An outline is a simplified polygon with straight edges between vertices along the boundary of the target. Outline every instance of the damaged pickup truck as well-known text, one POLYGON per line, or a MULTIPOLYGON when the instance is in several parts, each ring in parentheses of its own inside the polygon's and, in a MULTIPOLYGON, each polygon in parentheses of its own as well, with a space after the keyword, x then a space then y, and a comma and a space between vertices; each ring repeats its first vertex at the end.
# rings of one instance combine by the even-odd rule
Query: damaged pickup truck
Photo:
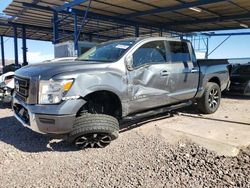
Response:
POLYGON ((15 73, 15 92, 13 102, 13 108, 16 118, 25 126, 37 132, 55 137, 62 137, 73 143, 79 148, 94 147, 104 147, 119 136, 119 121, 136 119, 179 108, 195 103, 202 113, 213 113, 219 108, 221 97, 221 92, 228 87, 229 79, 227 64, 222 62, 209 64, 203 61, 197 61, 190 41, 172 39, 160 37, 151 37, 149 38, 137 38, 118 40, 103 43, 91 49, 73 61, 58 62, 32 65, 22 68, 15 73))

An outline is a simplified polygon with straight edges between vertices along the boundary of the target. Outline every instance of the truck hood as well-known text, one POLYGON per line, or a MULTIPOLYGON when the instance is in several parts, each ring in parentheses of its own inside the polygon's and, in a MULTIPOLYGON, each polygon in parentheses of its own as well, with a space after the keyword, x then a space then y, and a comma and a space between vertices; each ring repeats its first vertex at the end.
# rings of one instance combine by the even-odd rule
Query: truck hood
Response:
POLYGON ((49 79, 56 75, 67 72, 80 71, 96 70, 105 69, 109 67, 111 63, 96 62, 90 61, 66 61, 62 62, 56 62, 42 63, 26 66, 16 71, 15 74, 16 76, 33 78, 34 77, 39 77, 42 79, 49 79))

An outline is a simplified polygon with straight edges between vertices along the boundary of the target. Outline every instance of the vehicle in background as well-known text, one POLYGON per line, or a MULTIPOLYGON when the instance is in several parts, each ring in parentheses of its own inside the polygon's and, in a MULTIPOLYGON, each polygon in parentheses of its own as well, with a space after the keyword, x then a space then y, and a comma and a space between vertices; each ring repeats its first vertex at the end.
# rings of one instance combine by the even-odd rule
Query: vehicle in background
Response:
POLYGON ((229 90, 229 93, 235 94, 239 94, 243 95, 250 96, 250 63, 247 64, 237 65, 233 67, 232 74, 231 72, 230 78, 231 82, 229 90))
POLYGON ((14 72, 22 67, 20 64, 16 65, 15 64, 11 64, 9 65, 5 65, 7 66, 3 67, 3 72, 2 70, 3 74, 10 72, 14 72))
POLYGON ((12 101, 12 97, 14 90, 14 72, 9 72, 7 73, 6 73, 0 76, 0 101, 5 102, 3 103, 8 103, 12 101))
POLYGON ((228 61, 230 64, 234 66, 235 65, 248 64, 246 63, 250 62, 250 58, 229 58, 228 61))
MULTIPOLYGON (((74 41, 65 41, 67 42, 58 43, 54 45, 54 56, 55 58, 70 57, 77 57, 77 49, 75 49, 75 45, 74 41)), ((79 54, 83 54, 84 53, 93 47, 97 45, 97 43, 86 41, 78 41, 78 48, 79 54)))
POLYGON ((22 68, 15 73, 15 89, 13 103, 13 109, 15 116, 24 126, 37 132, 55 137, 63 137, 80 148, 93 147, 104 147, 119 136, 119 121, 142 118, 177 109, 195 103, 200 111, 207 114, 213 113, 219 108, 221 97, 221 91, 227 89, 229 81, 228 61, 197 61, 192 45, 189 41, 160 37, 151 37, 149 38, 134 38, 111 41, 93 47, 74 61, 66 61, 36 64, 22 68))

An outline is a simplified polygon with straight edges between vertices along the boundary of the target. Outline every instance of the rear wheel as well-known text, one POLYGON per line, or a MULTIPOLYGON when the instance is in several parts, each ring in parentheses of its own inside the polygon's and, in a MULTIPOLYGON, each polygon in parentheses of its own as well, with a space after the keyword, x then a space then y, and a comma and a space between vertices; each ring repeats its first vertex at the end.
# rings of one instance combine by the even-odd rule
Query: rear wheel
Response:
POLYGON ((77 148, 81 149, 88 148, 101 148, 105 147, 110 144, 112 140, 118 138, 119 128, 119 124, 116 118, 113 117, 108 115, 100 114, 90 114, 86 113, 81 116, 76 118, 73 128, 73 131, 69 134, 68 141, 74 144, 77 148))
POLYGON ((218 84, 212 82, 208 82, 203 95, 202 98, 198 99, 197 104, 198 102, 198 108, 202 113, 209 114, 216 112, 220 104, 221 98, 221 91, 219 86, 218 85, 218 84))

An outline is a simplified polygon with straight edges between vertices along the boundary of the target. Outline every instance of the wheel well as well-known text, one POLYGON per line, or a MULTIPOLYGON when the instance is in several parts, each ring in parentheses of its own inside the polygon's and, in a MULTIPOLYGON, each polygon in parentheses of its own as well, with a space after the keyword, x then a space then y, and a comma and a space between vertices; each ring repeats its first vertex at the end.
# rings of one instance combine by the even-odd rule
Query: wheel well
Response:
POLYGON ((121 102, 119 98, 115 93, 109 91, 101 90, 103 91, 98 91, 91 93, 84 97, 84 100, 88 102, 80 109, 78 114, 85 112, 91 113, 94 114, 103 114, 110 115, 114 117, 119 118, 122 116, 122 107, 121 102))
POLYGON ((218 84, 220 88, 220 85, 221 87, 220 81, 218 77, 214 77, 212 78, 207 82, 212 82, 218 84))

